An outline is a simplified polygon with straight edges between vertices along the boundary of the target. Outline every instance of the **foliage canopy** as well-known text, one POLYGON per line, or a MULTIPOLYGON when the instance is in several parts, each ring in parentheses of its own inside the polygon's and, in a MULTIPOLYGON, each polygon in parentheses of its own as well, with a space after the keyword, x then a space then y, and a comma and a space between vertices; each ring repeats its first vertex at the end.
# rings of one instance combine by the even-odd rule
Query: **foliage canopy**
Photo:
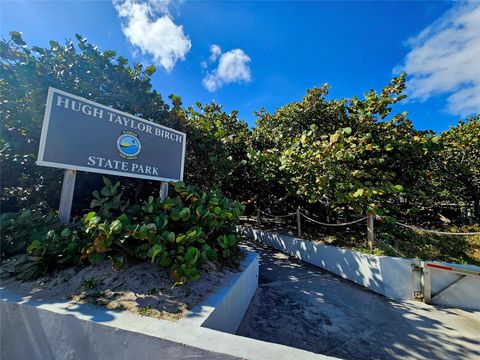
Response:
MULTIPOLYGON (((162 218, 169 218, 170 225, 180 221, 186 226, 208 229, 200 237, 212 246, 208 233, 214 231, 215 245, 232 243, 226 230, 217 234, 210 216, 219 216, 215 205, 211 210, 199 194, 220 191, 231 198, 251 205, 255 199, 259 207, 280 212, 291 211, 299 205, 320 216, 348 218, 354 214, 378 214, 390 225, 397 219, 423 216, 422 221, 434 223, 443 206, 450 203, 469 210, 461 217, 457 214, 453 221, 460 226, 468 220, 480 221, 480 115, 473 116, 439 134, 415 129, 406 113, 394 113, 394 105, 405 98, 405 74, 396 77, 379 92, 367 91, 362 98, 329 99, 329 85, 309 89, 302 100, 288 104, 271 113, 261 110, 257 113, 257 123, 253 129, 239 119, 236 110, 226 114, 217 103, 183 107, 180 96, 170 95, 168 105, 151 84, 155 66, 129 65, 127 60, 112 50, 101 51, 77 33, 76 42, 68 41, 63 45, 51 40, 49 48, 29 47, 18 32, 12 32, 9 40, 0 40, 0 144, 2 213, 22 211, 2 218, 2 231, 7 231, 10 241, 16 226, 29 217, 36 223, 50 224, 44 212, 57 206, 62 172, 56 169, 37 167, 35 162, 48 87, 52 86, 187 133, 187 149, 185 167, 185 181, 200 188, 185 190, 189 199, 176 186, 177 196, 161 204, 153 195, 160 187, 151 181, 124 179, 119 184, 115 178, 91 199, 91 192, 102 185, 102 177, 92 174, 79 174, 77 181, 74 214, 83 219, 82 228, 97 239, 89 247, 82 243, 75 247, 63 247, 64 251, 83 252, 84 259, 118 258, 124 241, 148 240, 149 246, 137 253, 165 264, 167 253, 180 244, 188 229, 172 227, 165 233, 162 218), (94 211, 84 216, 84 210, 90 206, 94 211), (140 227, 140 232, 131 230, 134 223, 140 227), (154 238, 149 237, 154 224, 156 230, 154 238), (131 219, 130 212, 137 214, 131 219)), ((179 278, 195 277, 188 264, 197 258, 197 252, 186 247, 180 255, 187 263, 175 268, 179 278)), ((53 231, 44 239, 68 239, 77 235, 53 231)), ((41 240, 29 245, 32 252, 43 250, 41 240)), ((15 244, 10 242, 11 251, 25 246, 25 242, 15 244)), ((221 205, 221 214, 229 213, 229 205, 221 205)), ((238 217, 236 209, 233 219, 222 219, 226 224, 238 217)), ((167 255, 172 265, 178 259, 167 255)), ((203 245, 195 247, 201 253, 203 245)))

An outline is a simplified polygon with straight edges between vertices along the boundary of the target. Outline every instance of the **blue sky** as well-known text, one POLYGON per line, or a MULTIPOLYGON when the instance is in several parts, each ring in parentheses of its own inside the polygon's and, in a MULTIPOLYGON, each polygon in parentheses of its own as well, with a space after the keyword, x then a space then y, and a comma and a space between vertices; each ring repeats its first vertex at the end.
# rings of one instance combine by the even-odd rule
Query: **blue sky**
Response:
POLYGON ((401 69, 409 71, 409 101, 395 107, 398 112, 407 111, 417 128, 441 131, 469 114, 480 112, 480 25, 480 3, 424 2, 201 2, 116 0, 112 1, 1 1, 1 34, 5 39, 11 30, 21 31, 29 45, 47 46, 49 40, 62 41, 80 33, 101 49, 113 49, 131 61, 158 65, 153 78, 154 87, 166 98, 171 92, 181 96, 185 105, 214 100, 223 105, 226 111, 237 109, 241 118, 253 126, 255 118, 253 113, 263 107, 268 111, 302 98, 308 88, 330 83, 332 97, 360 96, 368 89, 380 89, 401 69))

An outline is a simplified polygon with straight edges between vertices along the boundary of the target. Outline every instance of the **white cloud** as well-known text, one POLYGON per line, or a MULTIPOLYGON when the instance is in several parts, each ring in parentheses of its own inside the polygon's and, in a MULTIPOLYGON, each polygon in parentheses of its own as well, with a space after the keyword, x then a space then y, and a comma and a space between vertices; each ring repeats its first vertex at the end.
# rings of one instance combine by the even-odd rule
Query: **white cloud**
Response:
POLYGON ((172 1, 159 1, 149 0, 145 1, 133 0, 113 0, 114 6, 122 20, 122 31, 132 45, 140 50, 142 54, 150 54, 153 58, 155 63, 163 67, 166 71, 170 72, 173 68, 178 60, 184 60, 191 47, 191 42, 187 35, 183 32, 183 27, 174 23, 168 9, 172 1))
POLYGON ((210 61, 215 62, 221 54, 222 52, 221 47, 215 44, 212 44, 210 47, 210 52, 211 54, 209 58, 210 61))
POLYGON ((406 71, 410 78, 407 83, 410 98, 424 101, 433 96, 440 94, 449 94, 447 101, 447 111, 455 115, 465 116, 480 111, 480 2, 463 2, 456 5, 436 21, 425 29, 417 36, 408 41, 411 50, 406 57, 404 65, 396 70, 406 71))
MULTIPOLYGON (((251 72, 248 64, 251 60, 249 56, 245 54, 243 50, 239 49, 234 49, 224 53, 220 56, 217 68, 211 72, 207 73, 202 82, 204 86, 208 91, 212 92, 220 88, 225 84, 238 82, 247 82, 251 80, 251 72)), ((214 53, 212 49, 212 45, 210 59, 214 53)), ((220 55, 221 49, 217 46, 220 51, 216 56, 220 55)))

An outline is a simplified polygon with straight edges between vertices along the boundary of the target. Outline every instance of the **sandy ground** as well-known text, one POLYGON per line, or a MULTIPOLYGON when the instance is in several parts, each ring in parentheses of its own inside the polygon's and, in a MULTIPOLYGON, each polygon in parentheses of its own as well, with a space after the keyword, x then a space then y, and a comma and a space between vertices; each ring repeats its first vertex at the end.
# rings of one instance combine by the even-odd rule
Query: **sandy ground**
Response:
POLYGON ((76 267, 71 267, 32 281, 23 282, 15 278, 15 266, 25 262, 26 256, 21 255, 5 260, 0 266, 0 275, 1 287, 8 289, 22 296, 30 296, 35 299, 47 300, 58 299, 66 299, 81 303, 91 303, 105 306, 110 309, 124 309, 141 315, 166 319, 174 321, 180 318, 191 308, 200 303, 215 291, 227 285, 233 273, 229 270, 219 271, 214 264, 207 264, 202 270, 200 279, 183 285, 173 286, 175 282, 168 271, 150 263, 142 263, 130 264, 118 271, 113 269, 109 260, 96 266, 76 267))

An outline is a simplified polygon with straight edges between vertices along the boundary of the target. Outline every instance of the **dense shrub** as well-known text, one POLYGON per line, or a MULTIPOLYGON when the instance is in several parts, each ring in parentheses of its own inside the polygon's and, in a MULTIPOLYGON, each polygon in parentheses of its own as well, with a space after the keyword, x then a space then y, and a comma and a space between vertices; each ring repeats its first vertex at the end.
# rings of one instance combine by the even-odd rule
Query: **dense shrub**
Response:
POLYGON ((90 263, 96 264, 107 259, 111 260, 115 268, 122 268, 127 261, 148 260, 162 267, 171 268, 173 276, 180 282, 198 279, 200 266, 205 262, 217 261, 227 265, 232 265, 237 261, 239 253, 237 236, 235 232, 235 227, 243 208, 237 201, 230 200, 217 191, 204 192, 193 186, 187 186, 182 182, 174 183, 175 196, 162 201, 151 196, 139 204, 130 205, 128 201, 123 200, 119 182, 113 184, 109 179, 104 178, 105 186, 100 191, 94 191, 91 203, 92 211, 68 225, 58 225, 54 212, 43 215, 38 211, 34 212, 27 210, 15 216, 11 215, 2 217, 2 230, 5 230, 8 247, 4 255, 11 255, 22 250, 28 245, 27 249, 36 259, 34 269, 29 269, 25 277, 32 277, 45 273, 61 266, 90 263))
POLYGON ((0 233, 1 231, 0 241, 1 257, 8 257, 25 251, 26 247, 35 239, 40 238, 49 230, 55 226, 57 219, 56 214, 41 206, 37 206, 30 209, 25 209, 16 213, 3 213, 0 218, 0 233))
MULTIPOLYGON (((440 235, 424 232, 387 226, 379 229, 377 242, 376 246, 387 255, 407 257, 414 257, 426 260, 440 260, 449 262, 468 263, 480 265, 480 235, 466 236, 458 236, 440 235)), ((480 226, 475 225, 471 226, 451 226, 443 230, 444 231, 455 233, 463 232, 480 232, 480 226)))
POLYGON ((309 91, 304 99, 279 109, 274 114, 262 113, 253 134, 258 147, 250 152, 250 158, 259 175, 274 185, 280 184, 286 193, 297 198, 306 206, 322 205, 329 208, 331 217, 352 213, 371 213, 396 215, 405 212, 402 205, 408 201, 410 209, 419 205, 425 196, 425 187, 421 179, 427 179, 428 157, 435 149, 439 139, 430 131, 417 131, 404 112, 388 118, 392 110, 391 106, 404 98, 405 75, 393 79, 378 95, 374 90, 365 94, 365 99, 326 100, 327 87, 309 91))
MULTIPOLYGON (((364 234, 357 231, 353 228, 332 234, 323 238, 325 242, 331 245, 356 249, 356 250, 377 255, 383 255, 400 257, 415 258, 426 260, 433 260, 480 265, 480 235, 465 236, 449 235, 439 235, 421 231, 414 231, 409 229, 401 228, 391 224, 385 223, 377 223, 375 230, 375 240, 373 249, 368 248, 364 234)), ((480 226, 476 225, 469 226, 448 226, 441 231, 455 233, 480 232, 480 226)))
POLYGON ((83 247, 87 242, 82 236, 81 232, 71 228, 67 225, 62 225, 57 223, 46 232, 32 239, 27 251, 34 256, 35 261, 22 276, 23 279, 33 278, 50 272, 60 268, 72 265, 81 265, 83 262, 80 256, 83 247))
POLYGON ((203 192, 192 186, 186 186, 181 182, 177 182, 174 187, 177 196, 163 201, 151 196, 140 205, 129 206, 121 200, 121 193, 117 194, 119 183, 113 185, 106 179, 106 186, 102 189, 101 194, 95 193, 92 208, 98 208, 98 212, 93 211, 84 216, 82 220, 85 234, 93 241, 82 252, 82 258, 87 258, 94 264, 108 257, 112 259, 115 267, 121 266, 126 259, 147 259, 164 267, 171 267, 174 276, 182 282, 186 279, 196 279, 199 275, 199 267, 204 262, 221 260, 227 263, 236 259, 238 242, 234 226, 242 212, 242 207, 238 202, 230 200, 217 191, 203 192))
MULTIPOLYGON (((151 78, 155 71, 155 66, 144 67, 140 64, 129 65, 127 59, 110 50, 101 51, 77 33, 75 41, 67 40, 64 45, 52 40, 47 48, 27 45, 20 32, 11 32, 8 40, 0 40, 0 159, 2 166, 2 174, 0 178, 2 211, 13 212, 44 202, 53 209, 58 205, 63 170, 35 165, 48 87, 51 86, 149 120, 187 133, 187 143, 185 163, 185 182, 207 189, 218 187, 231 198, 238 198, 249 191, 244 178, 249 175, 246 163, 247 140, 250 134, 246 123, 239 121, 235 111, 229 114, 222 111, 220 106, 215 104, 200 106, 200 112, 181 108, 182 102, 180 96, 170 95, 171 105, 167 104, 159 93, 152 88, 151 78)), ((73 214, 79 214, 87 207, 92 190, 101 186, 102 177, 93 173, 86 174, 79 172, 77 176, 73 214)), ((124 196, 136 202, 158 190, 158 182, 148 180, 124 178, 121 184, 124 196)))
MULTIPOLYGON (((34 163, 38 149, 48 87, 52 86, 63 90, 171 127, 180 128, 179 120, 170 115, 169 108, 158 92, 153 90, 149 79, 155 70, 154 66, 145 68, 141 65, 130 66, 125 58, 116 55, 115 51, 106 50, 102 52, 79 35, 76 36, 77 46, 70 39, 63 46, 56 41, 50 41, 50 47, 28 47, 19 32, 11 32, 9 40, 0 40, 0 115, 1 119, 0 138, 0 160, 2 164, 1 188, 2 211, 16 211, 20 208, 34 206, 41 202, 47 202, 50 207, 55 208, 59 200, 59 189, 61 185, 62 170, 38 166, 34 163)), ((90 174, 86 177, 82 174, 77 180, 74 208, 74 213, 86 207, 86 202, 92 190, 101 185, 101 176, 90 174)), ((132 189, 138 187, 138 181, 126 178, 123 185, 132 189)))
POLYGON ((71 229, 69 225, 63 225, 58 222, 57 213, 40 206, 22 210, 17 213, 3 213, 0 219, 1 229, 0 245, 1 247, 1 259, 27 251, 34 255, 35 259, 34 263, 26 266, 22 266, 19 276, 24 279, 33 278, 63 266, 77 264, 81 264, 80 254, 83 244, 76 231, 71 229))
MULTIPOLYGON (((184 108, 180 96, 170 95, 171 106, 166 103, 150 82, 155 66, 129 65, 126 59, 110 50, 101 51, 78 34, 75 43, 67 39, 64 45, 52 40, 48 48, 28 47, 19 32, 11 32, 10 40, 0 40, 0 156, 2 175, 0 179, 2 208, 2 256, 19 252, 32 242, 30 251, 45 260, 44 269, 57 254, 65 263, 78 261, 75 252, 80 249, 81 261, 110 258, 119 266, 128 258, 146 258, 173 267, 178 278, 195 278, 200 261, 213 251, 223 260, 232 249, 224 244, 234 242, 231 228, 218 229, 212 222, 224 213, 233 213, 236 221, 239 206, 212 192, 205 193, 211 205, 199 196, 185 197, 175 189, 175 198, 162 203, 150 195, 158 191, 158 182, 124 178, 120 185, 109 183, 93 196, 92 211, 80 219, 89 205, 91 191, 101 185, 101 175, 78 172, 73 212, 77 219, 69 231, 51 222, 55 214, 47 214, 58 205, 62 170, 35 166, 47 89, 52 86, 183 131, 187 133, 185 180, 204 189, 219 189, 230 198, 249 204, 252 214, 254 202, 262 209, 278 213, 292 212, 298 205, 322 219, 348 219, 354 214, 376 213, 393 224, 396 219, 416 219, 415 224, 441 225, 438 219, 445 206, 453 205, 457 211, 448 219, 458 226, 480 221, 480 116, 476 115, 439 134, 415 129, 407 113, 394 113, 393 106, 405 97, 406 74, 396 77, 379 92, 372 90, 365 93, 363 98, 329 99, 328 84, 308 90, 304 98, 281 107, 271 114, 261 109, 257 114, 258 121, 253 129, 239 119, 236 110, 226 114, 217 103, 184 108), (191 239, 187 234, 195 226, 202 230, 191 239), (189 250, 192 243, 199 252, 189 250)), ((442 249, 436 256, 443 257, 449 251, 458 259, 457 248, 440 245, 398 233, 398 229, 391 227, 379 231, 377 238, 387 252, 392 246, 401 253, 431 257, 436 255, 434 249, 442 249)), ((363 246, 365 235, 364 231, 355 233, 350 246, 363 246)), ((350 233, 337 229, 336 238, 351 238, 350 233)), ((186 193, 203 194, 199 189, 185 188, 186 193)), ((466 255, 471 247, 463 247, 464 258, 471 258, 466 255)))

